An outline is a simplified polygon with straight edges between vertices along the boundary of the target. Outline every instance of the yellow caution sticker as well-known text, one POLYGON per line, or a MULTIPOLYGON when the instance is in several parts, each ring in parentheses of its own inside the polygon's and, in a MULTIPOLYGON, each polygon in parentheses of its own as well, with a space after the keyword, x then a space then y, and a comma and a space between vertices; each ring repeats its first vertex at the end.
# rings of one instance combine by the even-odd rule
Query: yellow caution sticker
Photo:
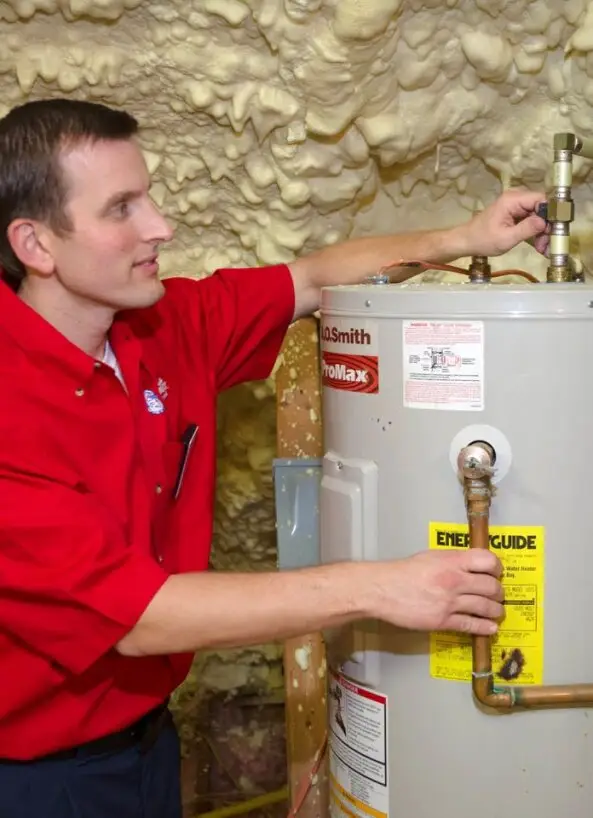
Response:
MULTIPOLYGON (((505 591, 505 617, 500 626, 498 634, 492 641, 492 664, 495 682, 499 684, 538 685, 543 683, 544 603, 544 526, 489 526, 490 550, 499 557, 503 565, 503 584, 505 591)), ((430 639, 430 671, 431 677, 459 681, 471 681, 472 666, 471 637, 447 632, 432 632, 430 639)), ((438 550, 463 549, 469 547, 468 524, 431 522, 429 526, 429 548, 438 550)))
POLYGON ((341 786, 335 776, 330 774, 330 788, 329 792, 330 808, 330 815, 334 818, 377 818, 388 818, 388 813, 376 809, 368 805, 368 799, 362 800, 354 796, 347 790, 341 786))

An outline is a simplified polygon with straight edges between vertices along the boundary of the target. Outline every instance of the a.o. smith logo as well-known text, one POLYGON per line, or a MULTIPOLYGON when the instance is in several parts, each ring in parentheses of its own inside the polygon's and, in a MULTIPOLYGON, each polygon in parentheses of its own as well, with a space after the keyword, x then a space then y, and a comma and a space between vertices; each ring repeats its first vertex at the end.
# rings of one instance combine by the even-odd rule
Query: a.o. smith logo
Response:
POLYGON ((324 325, 321 331, 321 340, 325 342, 340 344, 361 345, 371 345, 371 335, 367 330, 360 328, 356 328, 342 329, 334 325, 324 325))
POLYGON ((322 379, 323 385, 336 389, 366 394, 379 392, 378 361, 377 356, 324 352, 322 358, 322 379))

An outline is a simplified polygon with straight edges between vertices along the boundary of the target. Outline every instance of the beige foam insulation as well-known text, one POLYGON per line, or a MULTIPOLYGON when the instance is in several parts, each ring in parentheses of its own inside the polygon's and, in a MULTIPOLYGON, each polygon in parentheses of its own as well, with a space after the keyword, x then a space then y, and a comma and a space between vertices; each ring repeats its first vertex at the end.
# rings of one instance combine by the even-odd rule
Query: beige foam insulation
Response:
MULTIPOLYGON (((355 235, 451 224, 466 218, 512 183, 540 187, 551 183, 553 132, 567 130, 589 136, 593 127, 593 3, 585 0, 152 0, 0 0, 0 114, 26 99, 66 95, 124 106, 141 119, 143 145, 154 180, 154 197, 176 228, 176 237, 161 257, 165 274, 204 275, 219 266, 287 261, 300 253, 355 235)), ((274 401, 272 384, 242 388, 222 402, 219 492, 214 565, 232 570, 249 560, 258 569, 273 565, 274 527, 270 464, 274 449, 274 401)), ((278 673, 261 670, 250 651, 243 665, 235 654, 216 656, 200 676, 222 688, 259 682, 281 684, 278 673)), ((583 229, 593 215, 589 162, 575 158, 574 176, 578 218, 574 229, 586 264, 591 251, 583 229)), ((546 265, 528 247, 494 263, 495 269, 512 262, 542 275, 546 265)), ((262 652, 262 663, 279 662, 279 653, 262 652)))

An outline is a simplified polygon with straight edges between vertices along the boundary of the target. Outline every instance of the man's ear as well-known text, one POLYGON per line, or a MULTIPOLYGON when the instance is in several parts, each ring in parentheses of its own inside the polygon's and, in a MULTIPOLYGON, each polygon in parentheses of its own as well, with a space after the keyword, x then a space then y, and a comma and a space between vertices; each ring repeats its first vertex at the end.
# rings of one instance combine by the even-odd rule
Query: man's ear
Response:
POLYGON ((47 228, 40 223, 33 220, 20 218, 13 220, 7 228, 7 237, 14 253, 25 267, 45 276, 49 276, 54 272, 55 264, 53 256, 49 249, 51 245, 47 228))

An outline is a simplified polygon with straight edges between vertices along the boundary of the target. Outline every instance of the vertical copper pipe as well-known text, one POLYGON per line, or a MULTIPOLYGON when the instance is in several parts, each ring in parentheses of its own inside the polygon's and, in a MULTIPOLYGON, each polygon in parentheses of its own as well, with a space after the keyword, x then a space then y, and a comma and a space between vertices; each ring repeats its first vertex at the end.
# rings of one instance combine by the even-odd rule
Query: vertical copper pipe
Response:
MULTIPOLYGON (((487 636, 474 636, 472 648, 472 685, 474 694, 481 703, 491 707, 506 708, 513 706, 513 699, 508 691, 495 692, 493 688, 491 637, 487 636)), ((490 475, 486 475, 476 479, 466 479, 465 484, 466 503, 468 520, 470 548, 489 550, 489 513, 491 497, 490 475)))
MULTIPOLYGON (((491 647, 491 638, 487 636, 474 636, 472 656, 473 683, 474 689, 479 698, 490 695, 490 691, 492 676, 491 647)), ((473 503, 468 508, 469 532, 471 547, 476 549, 489 550, 489 534, 488 511, 480 512, 480 516, 476 516, 473 503)))

